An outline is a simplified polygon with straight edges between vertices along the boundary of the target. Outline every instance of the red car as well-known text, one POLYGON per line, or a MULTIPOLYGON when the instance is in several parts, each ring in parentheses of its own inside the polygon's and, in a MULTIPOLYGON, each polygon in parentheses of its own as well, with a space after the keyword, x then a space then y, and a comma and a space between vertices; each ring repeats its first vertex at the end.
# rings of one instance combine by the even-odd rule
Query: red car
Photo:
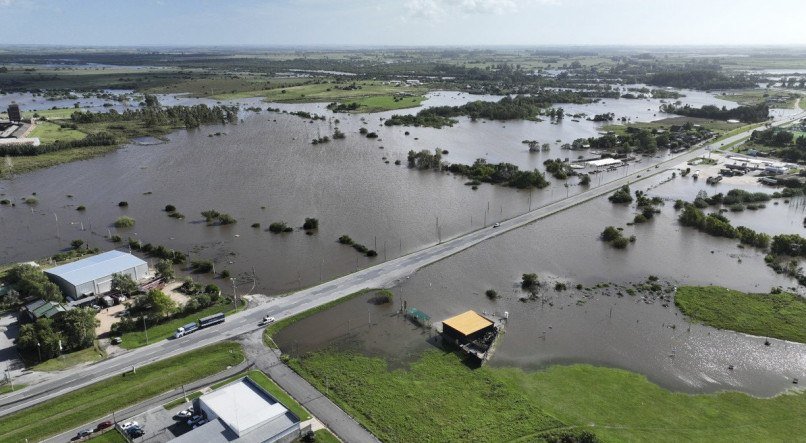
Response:
POLYGON ((98 424, 95 429, 97 431, 99 431, 113 426, 113 422, 111 421, 105 421, 98 424))

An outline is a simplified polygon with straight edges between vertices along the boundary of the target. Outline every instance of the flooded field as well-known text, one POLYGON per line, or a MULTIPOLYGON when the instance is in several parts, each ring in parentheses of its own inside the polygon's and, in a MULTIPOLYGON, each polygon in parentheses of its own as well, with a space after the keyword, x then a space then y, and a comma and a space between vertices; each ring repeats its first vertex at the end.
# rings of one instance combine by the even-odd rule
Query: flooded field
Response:
MULTIPOLYGON (((737 248, 736 241, 712 237, 678 225, 670 203, 650 223, 629 227, 634 211, 602 198, 496 238, 422 270, 393 288, 395 303, 378 307, 360 298, 290 326, 277 337, 282 350, 299 354, 331 346, 346 347, 389 359, 393 365, 404 365, 429 345, 429 334, 396 314, 401 300, 423 311, 436 322, 471 308, 497 317, 509 312, 506 331, 491 364, 529 369, 564 363, 590 363, 622 368, 645 374, 653 381, 671 389, 692 392, 738 390, 767 397, 792 387, 792 379, 806 377, 806 345, 776 340, 767 348, 763 338, 688 323, 673 305, 639 292, 632 296, 626 291, 656 275, 667 289, 681 284, 702 285, 715 284, 752 292, 766 292, 773 286, 793 287, 794 283, 766 268, 761 251, 737 248), (624 251, 614 249, 597 239, 605 225, 625 226, 625 235, 637 235, 637 242, 624 251), (520 275, 529 272, 536 272, 544 283, 538 301, 521 301, 525 294, 519 287, 520 275), (565 282, 570 290, 558 292, 553 289, 555 281, 565 282), (483 292, 492 288, 502 297, 490 301, 483 292)), ((728 213, 734 224, 764 225, 764 220, 803 217, 802 201, 793 201, 754 212, 728 213)), ((655 188, 652 194, 686 199, 707 185, 680 178, 655 188)), ((775 224, 769 231, 800 232, 775 224)))

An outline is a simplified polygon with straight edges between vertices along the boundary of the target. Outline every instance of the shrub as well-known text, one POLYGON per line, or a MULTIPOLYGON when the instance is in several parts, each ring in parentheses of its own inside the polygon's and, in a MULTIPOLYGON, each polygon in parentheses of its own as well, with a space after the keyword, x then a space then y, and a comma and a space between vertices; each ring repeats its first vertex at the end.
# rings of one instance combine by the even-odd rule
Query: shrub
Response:
POLYGON ((24 199, 24 203, 28 205, 33 206, 38 204, 38 199, 35 197, 27 197, 24 199))
POLYGON ((74 239, 76 240, 71 241, 71 248, 75 250, 79 249, 84 245, 84 241, 79 239, 74 239))
POLYGON ((539 284, 538 278, 537 274, 533 273, 523 273, 522 278, 521 287, 524 289, 528 289, 530 290, 536 288, 539 284))
POLYGON ((555 291, 562 291, 567 290, 567 286, 566 284, 561 282, 557 282, 554 287, 555 291))
POLYGON ((80 212, 87 210, 86 209, 84 205, 80 205, 75 209, 80 212))
POLYGON ((200 260, 193 260, 191 263, 191 267, 195 272, 202 273, 208 273, 212 271, 213 267, 213 263, 208 260, 204 260, 198 259, 200 260))
POLYGON ((220 290, 220 289, 217 285, 213 284, 209 284, 205 286, 204 291, 205 293, 210 294, 219 294, 220 290))
POLYGON ((368 252, 368 248, 367 247, 361 244, 355 244, 355 242, 352 246, 355 250, 361 253, 366 253, 368 252))
POLYGON ((318 229, 319 224, 318 219, 314 218, 306 218, 304 223, 303 225, 303 229, 308 230, 314 230, 318 229))
POLYGON ((489 289, 485 291, 485 295, 490 299, 494 299, 498 298, 498 292, 493 289, 489 289))
POLYGON ((117 228, 130 228, 134 226, 136 221, 132 218, 127 216, 121 216, 114 222, 114 226, 117 228))
POLYGON ((176 207, 173 205, 169 204, 165 206, 164 211, 168 212, 172 212, 176 211, 176 207))
POLYGON ((226 269, 221 271, 220 276, 222 279, 226 279, 230 278, 231 273, 226 269))
POLYGON ((128 202, 124 201, 120 201, 118 204, 119 207, 128 207, 128 202))
POLYGON ((352 239, 347 235, 343 235, 339 237, 338 242, 342 244, 348 245, 352 245, 354 243, 352 239))
POLYGON ((613 203, 631 203, 633 200, 628 184, 621 187, 621 188, 614 192, 614 194, 608 197, 608 200, 613 203))
POLYGON ((261 224, 259 223, 254 223, 250 226, 253 228, 260 228, 261 226, 261 224))
POLYGON ((184 219, 185 217, 182 213, 176 212, 171 212, 170 214, 169 212, 169 217, 177 219, 184 219))
POLYGON ((636 224, 643 223, 644 223, 647 221, 647 217, 646 217, 642 214, 637 214, 634 218, 633 222, 636 224))
POLYGON ((10 203, 11 202, 7 199, 3 199, 1 200, 0 201, 0 205, 9 205, 10 203))
POLYGON ((376 251, 374 250, 370 249, 366 251, 366 256, 369 257, 375 257, 378 255, 376 251))
POLYGON ((611 244, 618 249, 622 249, 626 248, 628 244, 628 240, 622 236, 620 236, 612 241, 611 244))
POLYGON ((284 232, 288 232, 287 229, 289 229, 287 223, 283 222, 274 222, 269 225, 269 231, 276 234, 284 232))
POLYGON ((391 303, 393 300, 393 294, 391 291, 387 290, 381 290, 377 292, 375 299, 380 302, 383 303, 391 303))
POLYGON ((118 235, 112 235, 110 238, 111 241, 117 243, 121 242, 122 240, 120 236, 118 235))
POLYGON ((607 226, 604 230, 601 235, 602 240, 607 242, 612 241, 621 236, 621 234, 618 229, 612 226, 607 226))
POLYGON ((237 222, 237 220, 228 214, 219 214, 218 220, 221 225, 226 225, 233 224, 237 222))

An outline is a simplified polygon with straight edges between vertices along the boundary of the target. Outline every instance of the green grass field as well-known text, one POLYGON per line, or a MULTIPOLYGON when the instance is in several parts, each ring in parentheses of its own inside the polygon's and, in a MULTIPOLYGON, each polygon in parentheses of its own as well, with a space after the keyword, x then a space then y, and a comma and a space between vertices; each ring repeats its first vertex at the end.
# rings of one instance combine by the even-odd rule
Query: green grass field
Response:
POLYGON ((58 140, 65 141, 69 141, 83 139, 87 135, 81 131, 70 129, 63 129, 57 124, 49 122, 37 122, 36 126, 29 135, 29 137, 39 137, 41 144, 47 144, 52 143, 58 140))
POLYGON ((327 429, 320 429, 314 432, 315 438, 315 443, 340 443, 340 440, 327 429))
POLYGON ((394 442, 423 441, 538 441, 544 434, 592 432, 603 441, 795 441, 806 435, 806 393, 781 395, 771 399, 760 399, 738 393, 695 395, 670 392, 650 382, 643 376, 623 370, 581 365, 551 367, 546 370, 531 372, 510 368, 468 368, 452 353, 427 351, 406 370, 398 369, 390 372, 384 359, 343 353, 315 353, 302 360, 291 359, 292 367, 325 393, 324 376, 329 380, 329 396, 383 441, 394 442))
POLYGON ((66 369, 79 364, 94 362, 99 361, 106 358, 106 354, 96 346, 82 350, 62 355, 62 356, 48 360, 31 368, 33 371, 58 371, 66 369))
POLYGON ((112 411, 137 403, 187 383, 222 371, 243 361, 244 355, 240 345, 230 342, 224 342, 193 351, 155 363, 137 368, 136 373, 128 372, 77 390, 4 417, 0 421, 0 442, 37 441, 104 416, 112 411))
POLYGON ((22 384, 14 384, 13 388, 13 390, 11 385, 7 383, 6 384, 0 385, 0 395, 6 394, 8 393, 17 391, 27 386, 28 385, 22 384))
POLYGON ((740 123, 730 123, 723 121, 681 116, 682 117, 672 117, 651 122, 633 122, 626 124, 610 124, 603 126, 602 130, 611 131, 621 135, 626 134, 627 127, 634 127, 644 129, 668 129, 673 125, 682 125, 688 122, 701 125, 705 128, 718 133, 726 133, 734 131, 742 132, 738 129, 745 127, 740 123))
POLYGON ((147 327, 147 333, 141 330, 127 332, 122 335, 122 341, 120 346, 126 349, 132 349, 144 346, 167 338, 173 336, 178 328, 188 323, 193 322, 203 317, 223 312, 227 315, 235 312, 232 304, 218 304, 204 309, 188 316, 174 319, 157 325, 147 327), (146 334, 148 337, 148 344, 146 340, 146 334))
POLYGON ((185 397, 181 397, 174 400, 163 405, 163 409, 169 410, 181 404, 186 403, 190 403, 197 398, 203 395, 201 391, 195 391, 187 394, 187 402, 185 397))
POLYGON ((356 83, 362 88, 349 90, 337 89, 350 83, 323 83, 235 92, 215 95, 213 98, 220 100, 233 100, 251 97, 264 97, 266 101, 273 102, 295 103, 306 102, 334 102, 346 103, 357 102, 360 106, 355 112, 376 112, 418 106, 424 98, 422 94, 427 93, 427 88, 420 86, 411 87, 390 85, 379 82, 364 81, 356 83), (408 95, 395 102, 394 96, 403 94, 408 95))
POLYGON ((735 102, 741 105, 753 105, 763 103, 771 99, 782 99, 785 101, 779 102, 774 102, 770 103, 770 108, 793 108, 797 99, 797 95, 783 91, 756 89, 733 91, 718 95, 718 98, 735 102))
POLYGON ((675 303, 685 315, 697 321, 717 328, 733 330, 750 334, 806 343, 806 299, 799 296, 786 293, 778 294, 749 294, 720 287, 707 286, 703 287, 679 287, 675 299, 675 303))
POLYGON ((13 175, 26 173, 35 170, 55 166, 59 164, 88 159, 109 153, 117 149, 117 146, 106 146, 102 147, 92 147, 76 148, 59 151, 33 156, 9 157, 10 167, 4 160, 0 160, 0 178, 7 178, 13 175))
POLYGON ((117 429, 113 429, 104 433, 92 438, 86 441, 96 443, 128 443, 128 440, 117 429))

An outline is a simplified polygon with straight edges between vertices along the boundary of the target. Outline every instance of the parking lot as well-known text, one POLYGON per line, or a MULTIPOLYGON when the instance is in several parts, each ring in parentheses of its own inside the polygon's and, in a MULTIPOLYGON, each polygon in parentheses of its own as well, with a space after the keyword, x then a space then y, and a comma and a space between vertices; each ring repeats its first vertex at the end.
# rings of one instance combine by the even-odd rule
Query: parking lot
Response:
POLYGON ((145 412, 124 420, 119 420, 123 423, 132 421, 136 421, 146 433, 141 437, 134 439, 135 442, 161 443, 169 441, 178 436, 183 434, 192 428, 186 424, 187 419, 174 419, 177 413, 191 406, 191 403, 184 403, 171 409, 167 410, 160 406, 152 408, 145 412))

